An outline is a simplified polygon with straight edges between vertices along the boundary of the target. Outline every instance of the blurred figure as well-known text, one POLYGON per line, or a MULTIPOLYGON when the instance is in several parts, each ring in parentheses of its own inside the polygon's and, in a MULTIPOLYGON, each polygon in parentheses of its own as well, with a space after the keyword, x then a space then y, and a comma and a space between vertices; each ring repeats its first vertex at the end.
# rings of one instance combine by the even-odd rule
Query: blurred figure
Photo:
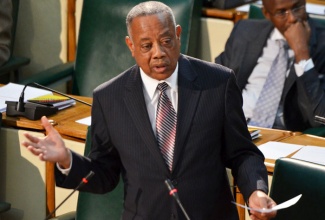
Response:
POLYGON ((12 0, 0 0, 0 66, 4 65, 8 60, 10 57, 10 52, 12 24, 12 0))
POLYGON ((249 125, 297 131, 303 131, 308 128, 320 126, 314 122, 314 115, 325 116, 325 103, 324 88, 320 80, 319 76, 325 73, 325 28, 309 17, 306 12, 306 0, 263 0, 263 12, 266 18, 262 20, 247 19, 239 21, 235 26, 226 44, 225 50, 214 60, 217 63, 233 69, 236 75, 237 81, 243 96, 243 110, 249 125), (275 58, 281 55, 284 59, 280 62, 275 58), (285 46, 279 46, 282 41, 285 46))

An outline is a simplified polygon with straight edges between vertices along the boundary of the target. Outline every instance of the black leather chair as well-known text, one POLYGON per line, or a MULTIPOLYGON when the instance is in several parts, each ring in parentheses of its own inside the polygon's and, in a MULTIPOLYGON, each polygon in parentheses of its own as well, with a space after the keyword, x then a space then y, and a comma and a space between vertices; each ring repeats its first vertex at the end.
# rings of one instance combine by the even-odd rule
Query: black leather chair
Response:
POLYGON ((284 209, 278 211, 277 216, 274 220, 297 220, 316 219, 318 220, 325 219, 325 166, 304 161, 288 158, 281 158, 276 160, 270 194, 271 198, 278 204, 279 204, 298 195, 302 194, 302 196, 296 204, 288 208, 284 209))
MULTIPOLYGON (((143 1, 137 0, 132 1, 126 0, 84 0, 83 5, 77 46, 76 59, 74 63, 69 63, 54 67, 49 70, 33 75, 20 83, 25 84, 32 82, 36 82, 45 86, 48 86, 57 81, 62 80, 68 80, 72 74, 72 94, 87 96, 92 96, 93 89, 98 85, 117 75, 136 63, 125 43, 125 37, 127 33, 125 25, 125 18, 130 9, 138 3, 143 1)), ((198 0, 162 0, 172 8, 176 18, 176 22, 182 26, 181 49, 182 53, 194 56, 196 53, 199 31, 202 2, 198 0)))
POLYGON ((10 49, 11 55, 9 59, 4 65, 0 67, 0 76, 2 76, 10 74, 14 74, 13 82, 18 82, 19 80, 19 72, 20 68, 30 63, 30 59, 25 57, 17 56, 13 54, 15 38, 16 29, 18 17, 19 7, 19 0, 12 0, 12 7, 13 5, 12 16, 13 21, 12 25, 11 42, 10 49))
MULTIPOLYGON (((123 182, 122 179, 116 188, 111 192, 104 194, 94 194, 83 192, 79 192, 76 211, 71 212, 55 217, 50 220, 75 220, 73 219, 82 220, 88 220, 92 219, 105 220, 116 220, 120 219, 122 214, 124 197, 123 190, 123 182)), ((87 155, 90 151, 91 146, 90 127, 88 129, 84 154, 87 155)))

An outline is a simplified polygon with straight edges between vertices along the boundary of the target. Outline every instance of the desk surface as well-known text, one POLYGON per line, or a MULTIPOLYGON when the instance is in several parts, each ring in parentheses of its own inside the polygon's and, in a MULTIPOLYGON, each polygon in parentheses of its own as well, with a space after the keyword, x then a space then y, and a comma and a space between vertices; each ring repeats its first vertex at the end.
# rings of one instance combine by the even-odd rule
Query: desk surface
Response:
MULTIPOLYGON (((71 139, 80 139, 84 141, 86 139, 87 127, 89 126, 82 124, 78 123, 75 121, 87 117, 91 115, 91 107, 76 101, 76 105, 60 111, 52 116, 48 116, 48 118, 54 120, 53 125, 64 138, 71 139)), ((41 131, 45 131, 41 124, 40 120, 30 120, 26 118, 22 117, 13 117, 7 116, 4 112, 2 117, 3 121, 3 125, 25 129, 29 129, 41 131)), ((93 99, 89 97, 71 96, 91 104, 93 99)))

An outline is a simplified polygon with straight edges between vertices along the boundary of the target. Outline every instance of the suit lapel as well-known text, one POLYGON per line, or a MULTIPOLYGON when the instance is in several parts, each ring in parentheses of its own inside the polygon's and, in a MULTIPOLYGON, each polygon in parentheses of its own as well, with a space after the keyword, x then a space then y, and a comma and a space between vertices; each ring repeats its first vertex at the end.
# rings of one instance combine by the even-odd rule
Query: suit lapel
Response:
POLYGON ((200 85, 196 84, 195 81, 197 74, 191 67, 191 65, 187 59, 182 54, 179 60, 178 85, 178 103, 177 124, 177 128, 174 155, 173 170, 175 170, 179 161, 180 156, 183 149, 186 144, 187 137, 189 133, 200 95, 201 94, 200 85))
POLYGON ((268 21, 265 21, 263 25, 259 27, 263 27, 259 31, 254 33, 247 39, 246 38, 247 43, 243 43, 244 51, 243 49, 244 53, 243 59, 241 63, 241 67, 237 75, 237 81, 240 89, 243 90, 246 84, 248 79, 257 63, 256 62, 262 53, 270 32, 273 28, 272 24, 268 21))
POLYGON ((136 67, 132 68, 130 76, 126 84, 126 91, 124 97, 124 101, 129 112, 133 120, 133 121, 137 128, 139 134, 143 140, 146 146, 150 151, 152 155, 155 159, 163 171, 168 173, 167 167, 160 152, 155 136, 153 132, 147 110, 144 98, 143 91, 143 87, 141 77, 138 66, 134 66, 136 67))

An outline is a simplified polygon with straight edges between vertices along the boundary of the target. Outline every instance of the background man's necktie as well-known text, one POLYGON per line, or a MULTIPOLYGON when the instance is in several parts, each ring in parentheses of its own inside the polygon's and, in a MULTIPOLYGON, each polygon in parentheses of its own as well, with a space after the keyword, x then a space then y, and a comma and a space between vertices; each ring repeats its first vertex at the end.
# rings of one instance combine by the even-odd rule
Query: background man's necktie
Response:
POLYGON ((159 88, 160 94, 157 109, 156 121, 156 125, 157 141, 163 156, 170 171, 172 169, 173 158, 176 132, 177 116, 171 102, 166 93, 166 89, 168 88, 168 84, 164 82, 157 85, 158 90, 159 88))
POLYGON ((280 101, 285 81, 288 64, 288 46, 284 40, 278 40, 279 46, 280 47, 279 52, 277 56, 273 62, 271 68, 264 85, 260 95, 257 101, 256 106, 253 112, 253 115, 248 125, 270 128, 273 126, 280 101))

